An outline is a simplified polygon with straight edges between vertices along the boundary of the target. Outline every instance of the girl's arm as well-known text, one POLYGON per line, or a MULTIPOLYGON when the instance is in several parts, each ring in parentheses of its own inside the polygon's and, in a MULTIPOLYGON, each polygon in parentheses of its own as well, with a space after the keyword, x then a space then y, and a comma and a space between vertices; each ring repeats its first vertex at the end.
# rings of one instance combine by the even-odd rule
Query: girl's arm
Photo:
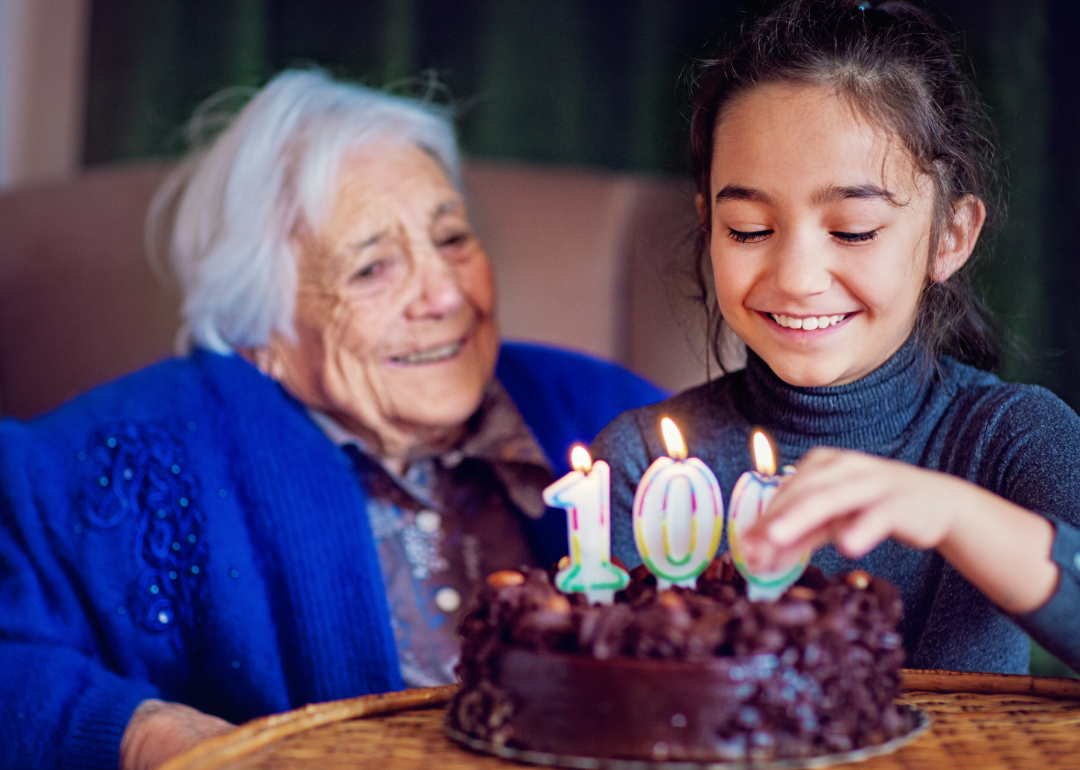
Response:
POLYGON ((809 451, 798 464, 798 472, 773 499, 766 516, 744 535, 742 543, 745 558, 755 569, 776 569, 793 564, 806 549, 815 549, 830 541, 848 558, 862 557, 888 537, 918 549, 935 548, 975 586, 1006 612, 1019 615, 1038 609, 1056 592, 1060 568, 1050 559, 1055 527, 1046 519, 961 478, 851 451, 821 448, 809 451))

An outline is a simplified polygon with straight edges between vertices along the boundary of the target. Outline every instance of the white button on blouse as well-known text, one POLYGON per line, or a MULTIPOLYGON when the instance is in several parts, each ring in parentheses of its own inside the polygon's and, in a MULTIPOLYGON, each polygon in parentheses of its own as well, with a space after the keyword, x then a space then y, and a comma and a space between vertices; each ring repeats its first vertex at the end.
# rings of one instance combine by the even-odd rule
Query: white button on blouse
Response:
POLYGON ((451 613, 457 610, 461 604, 461 596, 459 592, 451 587, 443 587, 436 592, 435 597, 436 606, 444 613, 451 613))
POLYGON ((420 531, 428 534, 432 534, 436 532, 441 528, 442 518, 438 512, 431 510, 422 510, 416 514, 415 521, 416 526, 420 531))

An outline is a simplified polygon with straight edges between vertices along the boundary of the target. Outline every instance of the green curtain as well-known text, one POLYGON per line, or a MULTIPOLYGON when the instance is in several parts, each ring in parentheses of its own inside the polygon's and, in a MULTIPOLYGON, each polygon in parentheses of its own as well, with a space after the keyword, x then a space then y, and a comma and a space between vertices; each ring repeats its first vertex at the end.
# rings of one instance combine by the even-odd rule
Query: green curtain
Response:
MULTIPOLYGON (((436 72, 458 110, 462 144, 468 156, 657 173, 685 173, 686 105, 684 66, 741 13, 734 0, 458 0, 156 0, 96 0, 92 3, 85 155, 88 165, 175 154, 183 150, 182 126, 198 102, 230 85, 259 85, 283 67, 316 64, 371 85, 421 92, 430 83, 425 73, 436 72)), ((1021 342, 1007 357, 1001 373, 1006 379, 1043 384, 1080 410, 1080 261, 1073 229, 1080 214, 1080 70, 1072 50, 1077 11, 1068 0, 940 0, 933 8, 947 28, 959 30, 1000 135, 1001 156, 1009 185, 1009 215, 977 272, 989 303, 1021 342)))

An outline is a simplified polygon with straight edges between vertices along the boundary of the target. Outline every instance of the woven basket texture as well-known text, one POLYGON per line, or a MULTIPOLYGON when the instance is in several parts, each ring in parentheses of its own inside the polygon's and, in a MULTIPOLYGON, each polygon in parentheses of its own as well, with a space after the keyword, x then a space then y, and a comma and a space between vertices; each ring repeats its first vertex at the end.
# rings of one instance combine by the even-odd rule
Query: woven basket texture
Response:
MULTIPOLYGON (((320 704, 250 722, 232 733, 208 741, 167 764, 162 770, 216 770, 220 768, 278 770, 301 768, 387 770, 416 770, 432 768, 451 770, 487 770, 523 767, 512 762, 470 752, 456 745, 443 734, 444 705, 456 688, 448 686, 320 704)), ((906 671, 905 692, 898 701, 926 711, 933 722, 929 732, 893 754, 850 765, 865 770, 928 770, 1029 768, 1048 770, 1080 768, 1080 681, 946 672, 906 671)))

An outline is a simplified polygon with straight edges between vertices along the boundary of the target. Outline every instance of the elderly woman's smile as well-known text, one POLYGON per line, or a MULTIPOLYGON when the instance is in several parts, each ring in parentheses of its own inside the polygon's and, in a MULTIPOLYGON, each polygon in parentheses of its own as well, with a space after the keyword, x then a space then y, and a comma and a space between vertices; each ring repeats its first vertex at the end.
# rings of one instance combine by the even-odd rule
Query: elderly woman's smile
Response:
POLYGON ((413 145, 388 140, 347 157, 339 172, 335 199, 326 222, 309 224, 294 234, 291 243, 297 256, 298 288, 294 317, 295 340, 276 335, 259 360, 296 398, 324 412, 367 441, 392 466, 455 442, 465 421, 476 410, 494 369, 499 341, 493 315, 494 289, 487 257, 472 231, 463 201, 434 157, 413 145))
POLYGON ((391 362, 404 365, 421 365, 440 362, 456 356, 461 350, 466 340, 462 339, 427 349, 391 357, 391 362))

